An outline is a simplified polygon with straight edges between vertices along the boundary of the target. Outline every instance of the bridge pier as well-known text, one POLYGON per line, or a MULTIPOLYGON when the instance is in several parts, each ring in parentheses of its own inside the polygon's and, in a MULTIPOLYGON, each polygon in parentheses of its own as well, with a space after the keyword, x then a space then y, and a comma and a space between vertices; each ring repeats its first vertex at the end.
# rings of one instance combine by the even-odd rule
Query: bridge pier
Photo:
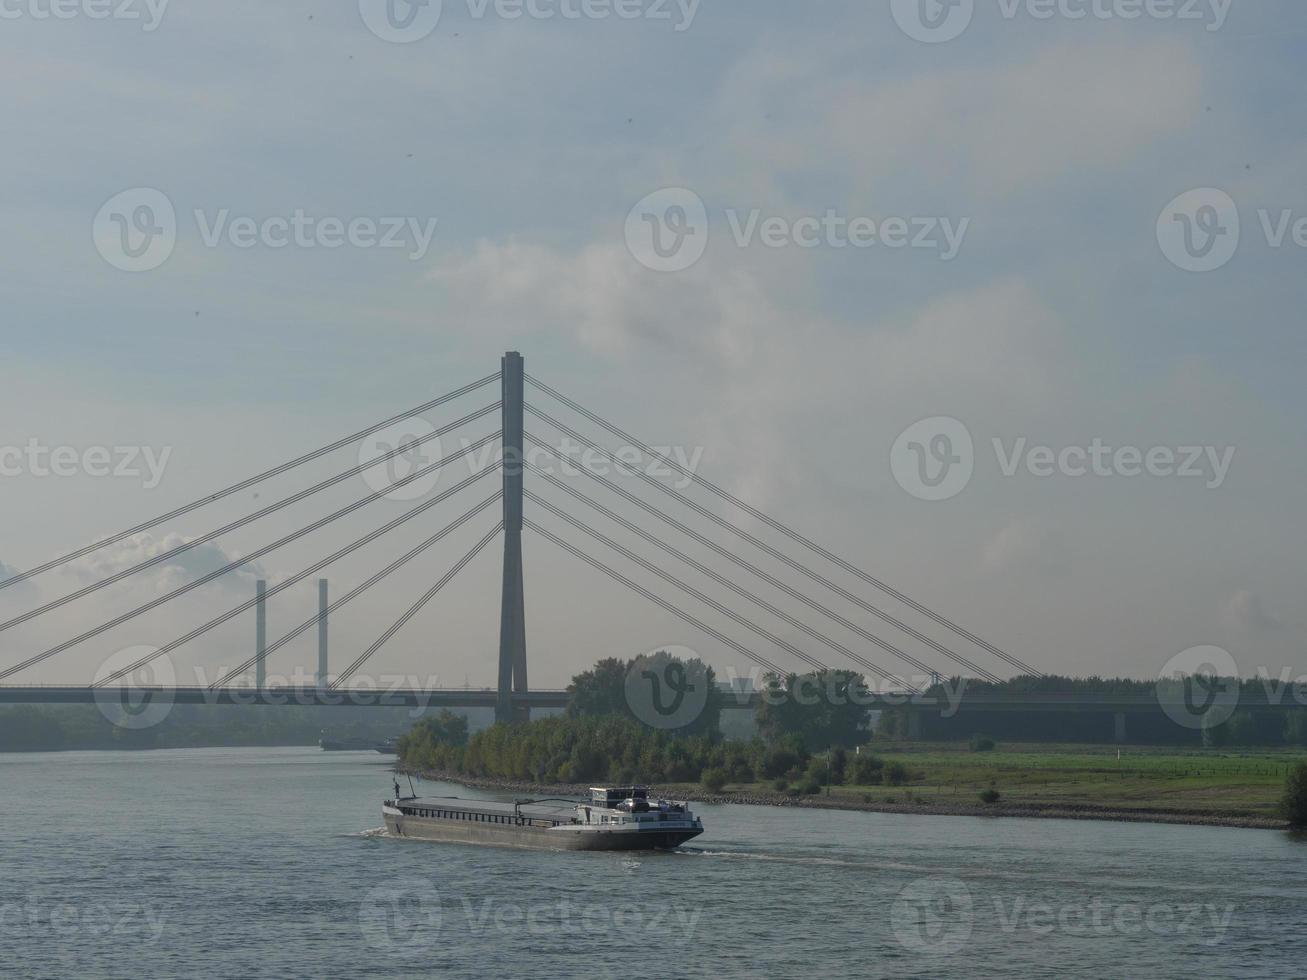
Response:
POLYGON ((504 724, 529 720, 529 709, 514 712, 513 693, 528 693, 522 552, 524 444, 524 361, 518 352, 509 352, 503 357, 502 368, 503 522, 504 554, 496 721, 504 724))

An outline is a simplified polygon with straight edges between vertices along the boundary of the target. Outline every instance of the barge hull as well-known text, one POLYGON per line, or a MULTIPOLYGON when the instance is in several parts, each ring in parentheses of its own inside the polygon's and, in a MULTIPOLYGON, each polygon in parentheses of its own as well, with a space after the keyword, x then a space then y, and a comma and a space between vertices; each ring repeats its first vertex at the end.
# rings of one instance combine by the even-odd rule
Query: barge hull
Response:
POLYGON ((471 824, 458 821, 437 820, 385 812, 387 832, 396 838, 560 851, 633 851, 672 850, 698 835, 702 831, 692 829, 645 831, 639 832, 618 830, 577 832, 572 830, 524 826, 471 824))

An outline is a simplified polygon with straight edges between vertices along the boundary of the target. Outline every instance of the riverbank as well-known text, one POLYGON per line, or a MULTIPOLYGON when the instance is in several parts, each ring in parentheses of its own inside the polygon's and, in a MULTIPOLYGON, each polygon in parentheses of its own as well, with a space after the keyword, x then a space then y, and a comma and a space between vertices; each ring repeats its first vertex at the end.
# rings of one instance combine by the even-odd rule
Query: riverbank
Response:
MULTIPOLYGON (((659 784, 659 791, 698 802, 930 815, 1065 819, 1269 829, 1288 829, 1278 809, 1288 769, 1302 758, 1301 752, 1177 751, 1171 748, 1098 746, 1006 745, 996 751, 979 753, 957 744, 901 743, 875 747, 877 757, 902 764, 908 774, 905 786, 833 786, 816 796, 775 791, 766 783, 730 784, 714 793, 697 784, 659 784), (988 789, 998 794, 996 803, 982 803, 979 795, 988 789)), ((413 770, 413 775, 489 790, 546 796, 584 795, 589 787, 464 776, 453 772, 413 770)))
MULTIPOLYGON (((1175 809, 1119 808, 1089 804, 991 804, 941 803, 913 797, 910 802, 859 799, 835 788, 830 795, 796 797, 752 787, 711 793, 691 784, 670 784, 658 786, 660 792, 693 802, 726 805, 747 805, 925 815, 1034 818, 1153 823, 1257 829, 1285 830, 1289 827, 1284 819, 1222 812, 1175 809)), ((448 782, 479 790, 523 793, 539 796, 588 796, 589 786, 580 784, 548 785, 522 781, 469 777, 453 773, 400 769, 399 773, 430 781, 448 782)))

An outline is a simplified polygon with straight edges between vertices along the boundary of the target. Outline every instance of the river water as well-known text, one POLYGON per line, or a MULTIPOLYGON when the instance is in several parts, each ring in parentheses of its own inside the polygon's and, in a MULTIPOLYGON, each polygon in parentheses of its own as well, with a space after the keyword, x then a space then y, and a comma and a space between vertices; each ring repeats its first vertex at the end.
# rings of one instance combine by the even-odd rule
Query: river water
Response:
MULTIPOLYGON (((1307 975, 1307 843, 1278 832, 1127 824, 864 814, 730 806, 699 807, 707 832, 681 853, 640 856, 515 851, 390 839, 380 832, 379 801, 390 792, 389 761, 380 755, 296 748, 0 755, 0 976, 18 978, 557 977, 811 978, 816 977, 1287 977, 1307 975)), ((425 784, 423 795, 487 796, 451 785, 425 784)))

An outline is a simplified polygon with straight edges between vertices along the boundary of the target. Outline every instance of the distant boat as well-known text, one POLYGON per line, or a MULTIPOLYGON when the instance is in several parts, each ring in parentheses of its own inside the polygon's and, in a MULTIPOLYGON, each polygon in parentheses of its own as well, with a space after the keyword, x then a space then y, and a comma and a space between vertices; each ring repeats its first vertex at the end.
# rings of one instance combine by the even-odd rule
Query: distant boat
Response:
POLYGON ((591 800, 573 805, 544 805, 549 801, 524 801, 505 803, 449 798, 404 798, 385 801, 381 810, 389 833, 399 838, 557 850, 616 851, 673 849, 703 833, 703 825, 684 802, 649 800, 646 787, 591 788, 591 800))

